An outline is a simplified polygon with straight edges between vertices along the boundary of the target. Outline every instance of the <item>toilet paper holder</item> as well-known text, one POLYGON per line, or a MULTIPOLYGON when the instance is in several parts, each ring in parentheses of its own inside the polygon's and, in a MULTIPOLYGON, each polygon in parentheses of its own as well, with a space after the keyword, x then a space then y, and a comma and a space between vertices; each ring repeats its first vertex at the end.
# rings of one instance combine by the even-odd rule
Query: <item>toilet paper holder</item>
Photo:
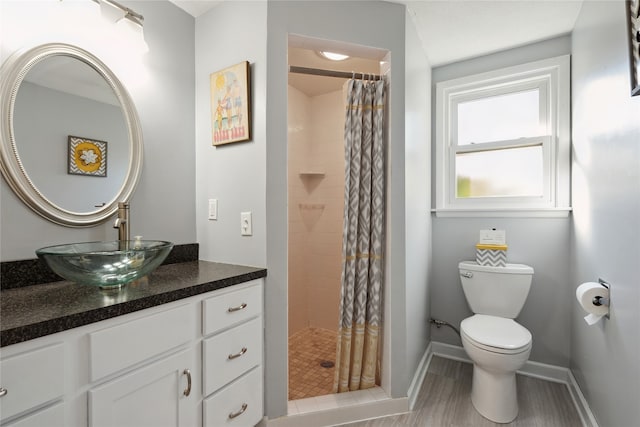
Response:
MULTIPOLYGON (((604 287, 609 290, 609 298, 605 297, 597 296, 592 299, 592 301, 593 305, 598 306, 605 306, 609 307, 610 305, 611 293, 611 285, 603 279, 599 278, 598 283, 604 287)), ((605 316, 609 320, 610 316, 608 312, 605 316)))

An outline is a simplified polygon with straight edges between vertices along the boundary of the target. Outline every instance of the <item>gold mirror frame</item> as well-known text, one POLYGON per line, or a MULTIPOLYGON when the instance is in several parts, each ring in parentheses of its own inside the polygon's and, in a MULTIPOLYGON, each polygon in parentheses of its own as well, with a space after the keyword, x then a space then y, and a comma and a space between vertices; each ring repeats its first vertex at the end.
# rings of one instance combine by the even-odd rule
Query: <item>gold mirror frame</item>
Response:
POLYGON ((143 142, 140 122, 132 99, 124 86, 105 64, 92 54, 76 46, 59 43, 50 43, 17 52, 7 59, 0 69, 0 117, 2 121, 0 127, 0 169, 6 181, 18 197, 31 209, 39 215, 57 224, 72 227, 88 227, 102 223, 117 212, 119 202, 128 201, 136 187, 141 172, 143 156, 143 142), (126 124, 131 148, 126 176, 122 185, 113 198, 94 211, 83 213, 70 211, 59 206, 52 202, 35 186, 24 167, 18 154, 13 125, 14 107, 18 90, 28 72, 38 63, 53 56, 64 56, 74 58, 83 62, 95 70, 111 87, 121 106, 126 124))

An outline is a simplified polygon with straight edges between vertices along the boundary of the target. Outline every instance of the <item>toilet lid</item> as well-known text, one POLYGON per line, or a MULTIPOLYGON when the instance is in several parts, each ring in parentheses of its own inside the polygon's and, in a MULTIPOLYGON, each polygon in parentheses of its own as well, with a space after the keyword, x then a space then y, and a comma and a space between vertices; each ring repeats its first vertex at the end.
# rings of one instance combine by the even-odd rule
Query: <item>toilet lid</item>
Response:
POLYGON ((481 345, 497 349, 503 349, 509 351, 517 350, 530 345, 532 338, 531 333, 512 319, 503 318, 494 316, 477 314, 465 319, 461 323, 461 331, 470 339, 481 345))

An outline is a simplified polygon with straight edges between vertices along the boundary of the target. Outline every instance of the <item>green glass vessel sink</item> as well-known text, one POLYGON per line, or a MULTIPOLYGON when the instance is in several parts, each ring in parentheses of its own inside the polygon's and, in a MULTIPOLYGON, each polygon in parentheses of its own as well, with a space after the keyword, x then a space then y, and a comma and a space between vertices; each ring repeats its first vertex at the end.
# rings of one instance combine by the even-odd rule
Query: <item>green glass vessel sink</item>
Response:
POLYGON ((129 241, 116 241, 90 242, 67 244, 46 247, 36 250, 37 256, 45 261, 52 270, 64 279, 78 283, 98 286, 104 289, 117 288, 152 272, 163 262, 173 247, 173 243, 164 241, 142 240, 133 240, 129 241))

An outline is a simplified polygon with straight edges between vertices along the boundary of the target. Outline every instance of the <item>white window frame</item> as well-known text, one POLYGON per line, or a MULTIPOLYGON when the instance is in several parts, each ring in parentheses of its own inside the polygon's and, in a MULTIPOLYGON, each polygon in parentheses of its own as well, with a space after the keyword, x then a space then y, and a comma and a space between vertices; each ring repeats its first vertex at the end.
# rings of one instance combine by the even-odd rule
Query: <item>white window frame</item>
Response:
POLYGON ((440 82, 436 86, 436 216, 567 216, 570 208, 570 56, 566 55, 466 77, 440 82), (543 195, 539 197, 506 197, 456 198, 456 154, 526 146, 541 145, 543 154, 543 195), (539 89, 541 129, 546 129, 546 133, 539 136, 466 145, 457 145, 457 104, 483 98, 524 91, 532 89, 539 89))

